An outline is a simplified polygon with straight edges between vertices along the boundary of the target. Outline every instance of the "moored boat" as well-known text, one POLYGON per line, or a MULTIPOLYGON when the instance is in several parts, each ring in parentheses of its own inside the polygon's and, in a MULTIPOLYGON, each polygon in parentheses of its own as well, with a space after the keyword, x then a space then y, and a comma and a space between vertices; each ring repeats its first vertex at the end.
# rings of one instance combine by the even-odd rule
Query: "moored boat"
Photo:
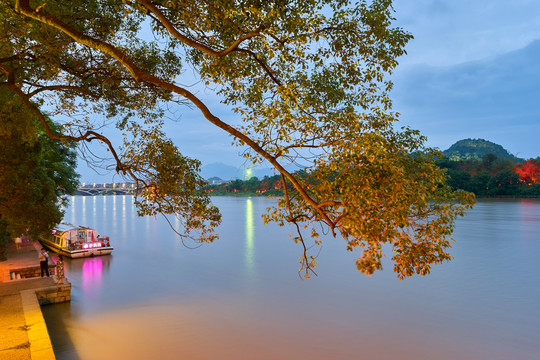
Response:
POLYGON ((57 253, 73 258, 87 257, 112 254, 113 248, 110 244, 109 237, 101 237, 97 231, 88 227, 78 226, 74 226, 70 224, 60 223, 51 232, 50 237, 41 237, 40 241, 42 245, 57 253))

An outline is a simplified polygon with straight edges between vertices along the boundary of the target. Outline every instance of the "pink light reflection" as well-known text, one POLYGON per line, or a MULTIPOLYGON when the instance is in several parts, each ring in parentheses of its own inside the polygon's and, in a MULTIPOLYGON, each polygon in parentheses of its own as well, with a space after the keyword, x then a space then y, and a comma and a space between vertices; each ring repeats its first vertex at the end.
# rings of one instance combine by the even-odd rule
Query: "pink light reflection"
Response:
POLYGON ((82 284, 83 292, 87 295, 91 295, 93 291, 97 288, 101 287, 102 274, 103 270, 103 257, 99 256, 100 257, 95 257, 85 258, 82 269, 82 284))

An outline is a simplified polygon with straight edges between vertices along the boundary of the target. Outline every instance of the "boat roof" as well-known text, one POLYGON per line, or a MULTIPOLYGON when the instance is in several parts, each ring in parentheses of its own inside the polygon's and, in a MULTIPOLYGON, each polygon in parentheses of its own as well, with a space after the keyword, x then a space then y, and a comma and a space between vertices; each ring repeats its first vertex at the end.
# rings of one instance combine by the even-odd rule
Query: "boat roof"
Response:
POLYGON ((56 230, 60 232, 64 232, 74 230, 82 229, 91 230, 95 230, 88 227, 78 226, 77 226, 67 223, 61 223, 56 226, 55 227, 56 230))

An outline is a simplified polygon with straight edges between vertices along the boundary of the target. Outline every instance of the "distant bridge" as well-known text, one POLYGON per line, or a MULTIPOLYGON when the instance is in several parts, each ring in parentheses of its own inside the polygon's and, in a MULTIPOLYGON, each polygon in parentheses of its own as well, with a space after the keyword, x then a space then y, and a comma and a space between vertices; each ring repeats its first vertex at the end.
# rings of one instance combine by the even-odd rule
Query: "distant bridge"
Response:
POLYGON ((90 184, 84 183, 77 188, 77 195, 84 195, 89 196, 110 194, 115 195, 130 195, 135 193, 136 187, 134 183, 94 183, 90 184))

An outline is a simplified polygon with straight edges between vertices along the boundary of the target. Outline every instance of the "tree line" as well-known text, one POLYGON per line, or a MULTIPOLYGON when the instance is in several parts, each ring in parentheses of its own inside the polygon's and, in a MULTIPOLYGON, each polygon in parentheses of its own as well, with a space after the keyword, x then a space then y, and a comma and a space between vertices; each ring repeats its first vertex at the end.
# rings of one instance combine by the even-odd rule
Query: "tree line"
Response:
POLYGON ((252 195, 262 195, 266 196, 271 195, 283 195, 283 188, 280 174, 269 177, 270 176, 266 176, 261 180, 257 177, 252 177, 248 180, 241 180, 237 179, 233 181, 219 184, 205 185, 204 190, 212 195, 245 195, 247 194, 252 195))
MULTIPOLYGON (((520 162, 511 159, 498 156, 492 153, 487 153, 479 160, 452 160, 444 156, 436 160, 436 164, 446 171, 448 184, 455 190, 459 189, 474 193, 477 196, 540 196, 540 157, 520 162)), ((262 179, 253 177, 248 180, 235 180, 230 182, 205 186, 204 190, 212 195, 261 195, 266 196, 270 195, 283 196, 283 188, 280 175, 266 176, 262 179)))
POLYGON ((495 154, 489 153, 483 156, 481 160, 451 160, 447 158, 441 158, 436 161, 437 165, 446 170, 449 185, 455 189, 459 189, 471 192, 478 196, 540 196, 540 157, 520 162, 516 162, 510 159, 500 158, 495 154))

